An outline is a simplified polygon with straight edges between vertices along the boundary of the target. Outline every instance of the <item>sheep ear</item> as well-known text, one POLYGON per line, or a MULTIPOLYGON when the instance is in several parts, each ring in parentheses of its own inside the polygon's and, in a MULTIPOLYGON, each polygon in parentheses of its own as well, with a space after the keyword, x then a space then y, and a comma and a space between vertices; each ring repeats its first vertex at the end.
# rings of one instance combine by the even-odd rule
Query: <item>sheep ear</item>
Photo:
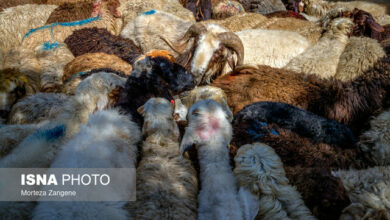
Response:
POLYGON ((108 99, 107 96, 103 96, 105 97, 100 97, 97 102, 97 108, 99 111, 103 110, 107 107, 108 103, 108 99))
POLYGON ((180 152, 182 155, 189 150, 194 146, 195 146, 197 137, 193 135, 191 131, 190 131, 187 126, 185 133, 181 142, 180 148, 180 152))
POLYGON ((144 105, 143 105, 137 109, 137 112, 140 114, 142 114, 144 110, 144 105))
POLYGON ((370 27, 374 30, 378 32, 384 32, 384 28, 376 22, 373 18, 369 18, 368 20, 367 18, 367 21, 370 27))

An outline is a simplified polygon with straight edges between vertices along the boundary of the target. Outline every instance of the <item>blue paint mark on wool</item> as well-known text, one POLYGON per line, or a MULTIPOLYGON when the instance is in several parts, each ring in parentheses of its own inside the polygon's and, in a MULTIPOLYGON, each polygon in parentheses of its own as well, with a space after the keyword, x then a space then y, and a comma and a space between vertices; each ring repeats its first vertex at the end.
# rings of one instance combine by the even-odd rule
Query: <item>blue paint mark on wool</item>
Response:
POLYGON ((270 132, 274 135, 278 135, 278 132, 273 129, 271 129, 270 132))
POLYGON ((23 38, 25 38, 32 34, 33 33, 39 30, 42 30, 47 28, 51 28, 51 29, 55 26, 80 26, 85 24, 90 23, 97 20, 99 20, 102 18, 99 16, 95 16, 97 17, 94 17, 82 20, 72 22, 54 23, 37 28, 33 29, 30 29, 28 33, 27 32, 23 38))
POLYGON ((57 42, 51 43, 48 41, 46 42, 44 42, 42 50, 46 50, 45 51, 54 49, 59 47, 61 45, 57 42))
POLYGON ((85 74, 87 72, 78 72, 77 75, 81 76, 85 74))
POLYGON ((36 131, 33 135, 33 137, 40 138, 44 138, 46 141, 51 142, 56 140, 64 135, 66 130, 66 126, 63 124, 62 124, 50 129, 40 130, 36 131))
POLYGON ((141 14, 146 15, 151 15, 156 13, 156 11, 155 10, 152 10, 144 12, 141 14))

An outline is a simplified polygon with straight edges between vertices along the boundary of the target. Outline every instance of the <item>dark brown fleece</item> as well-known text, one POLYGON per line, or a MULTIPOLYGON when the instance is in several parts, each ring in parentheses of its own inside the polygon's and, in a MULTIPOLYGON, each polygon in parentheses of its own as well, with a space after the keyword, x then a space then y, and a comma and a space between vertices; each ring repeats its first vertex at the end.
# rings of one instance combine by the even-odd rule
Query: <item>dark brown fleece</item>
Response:
POLYGON ((307 19, 298 13, 293 11, 277 11, 275 12, 274 12, 264 15, 269 18, 275 17, 284 18, 290 17, 299 19, 303 20, 307 20, 307 19))
POLYGON ((74 56, 79 56, 83 54, 88 53, 103 52, 109 54, 113 54, 119 57, 129 63, 133 64, 136 58, 141 54, 141 50, 135 45, 133 41, 117 36, 110 34, 106 29, 93 27, 95 28, 86 28, 74 31, 73 34, 66 38, 65 42, 70 50, 74 56))
POLYGON ((93 3, 91 2, 81 2, 77 3, 65 3, 61 5, 52 12, 47 21, 46 24, 49 24, 57 22, 70 22, 79 20, 83 20, 91 17, 94 8, 93 7, 93 3))
POLYGON ((347 125, 354 131, 357 132, 364 128, 369 117, 381 109, 386 98, 388 90, 390 89, 390 62, 388 58, 380 61, 371 69, 367 71, 361 76, 350 82, 343 82, 332 79, 330 80, 321 80, 314 76, 266 66, 248 67, 242 67, 238 68, 231 74, 219 77, 214 81, 212 85, 223 89, 227 96, 228 105, 230 106, 234 114, 241 110, 245 106, 255 102, 264 101, 283 102, 301 108, 305 109, 317 114, 337 121, 347 125))
POLYGON ((14 7, 19 5, 30 4, 46 4, 46 1, 48 0, 1 0, 0 3, 0 12, 7 8, 14 7))
POLYGON ((212 8, 212 4, 210 0, 187 0, 183 1, 180 1, 183 6, 193 12, 196 21, 199 21, 211 19, 212 8))

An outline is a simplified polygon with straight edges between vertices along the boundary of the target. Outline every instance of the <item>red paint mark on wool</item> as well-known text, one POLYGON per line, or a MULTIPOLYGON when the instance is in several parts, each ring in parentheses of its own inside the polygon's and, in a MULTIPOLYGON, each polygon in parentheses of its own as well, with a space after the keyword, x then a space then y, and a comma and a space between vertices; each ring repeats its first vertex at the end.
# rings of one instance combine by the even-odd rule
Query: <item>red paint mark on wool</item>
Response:
POLYGON ((214 117, 209 117, 207 122, 208 123, 204 124, 196 129, 196 132, 201 139, 205 141, 207 141, 211 139, 214 135, 220 128, 220 125, 218 119, 214 117))

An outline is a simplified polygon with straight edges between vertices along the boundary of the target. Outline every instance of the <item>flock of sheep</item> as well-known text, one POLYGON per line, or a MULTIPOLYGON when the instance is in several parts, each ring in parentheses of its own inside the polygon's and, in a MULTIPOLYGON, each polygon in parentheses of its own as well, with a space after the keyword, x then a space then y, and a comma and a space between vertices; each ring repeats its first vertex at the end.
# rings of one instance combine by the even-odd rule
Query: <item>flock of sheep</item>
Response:
POLYGON ((390 219, 390 49, 390 0, 237 0, 2 0, 0 8, 0 168, 136 168, 137 201, 131 202, 0 202, 0 219, 6 219, 246 219, 390 219))

